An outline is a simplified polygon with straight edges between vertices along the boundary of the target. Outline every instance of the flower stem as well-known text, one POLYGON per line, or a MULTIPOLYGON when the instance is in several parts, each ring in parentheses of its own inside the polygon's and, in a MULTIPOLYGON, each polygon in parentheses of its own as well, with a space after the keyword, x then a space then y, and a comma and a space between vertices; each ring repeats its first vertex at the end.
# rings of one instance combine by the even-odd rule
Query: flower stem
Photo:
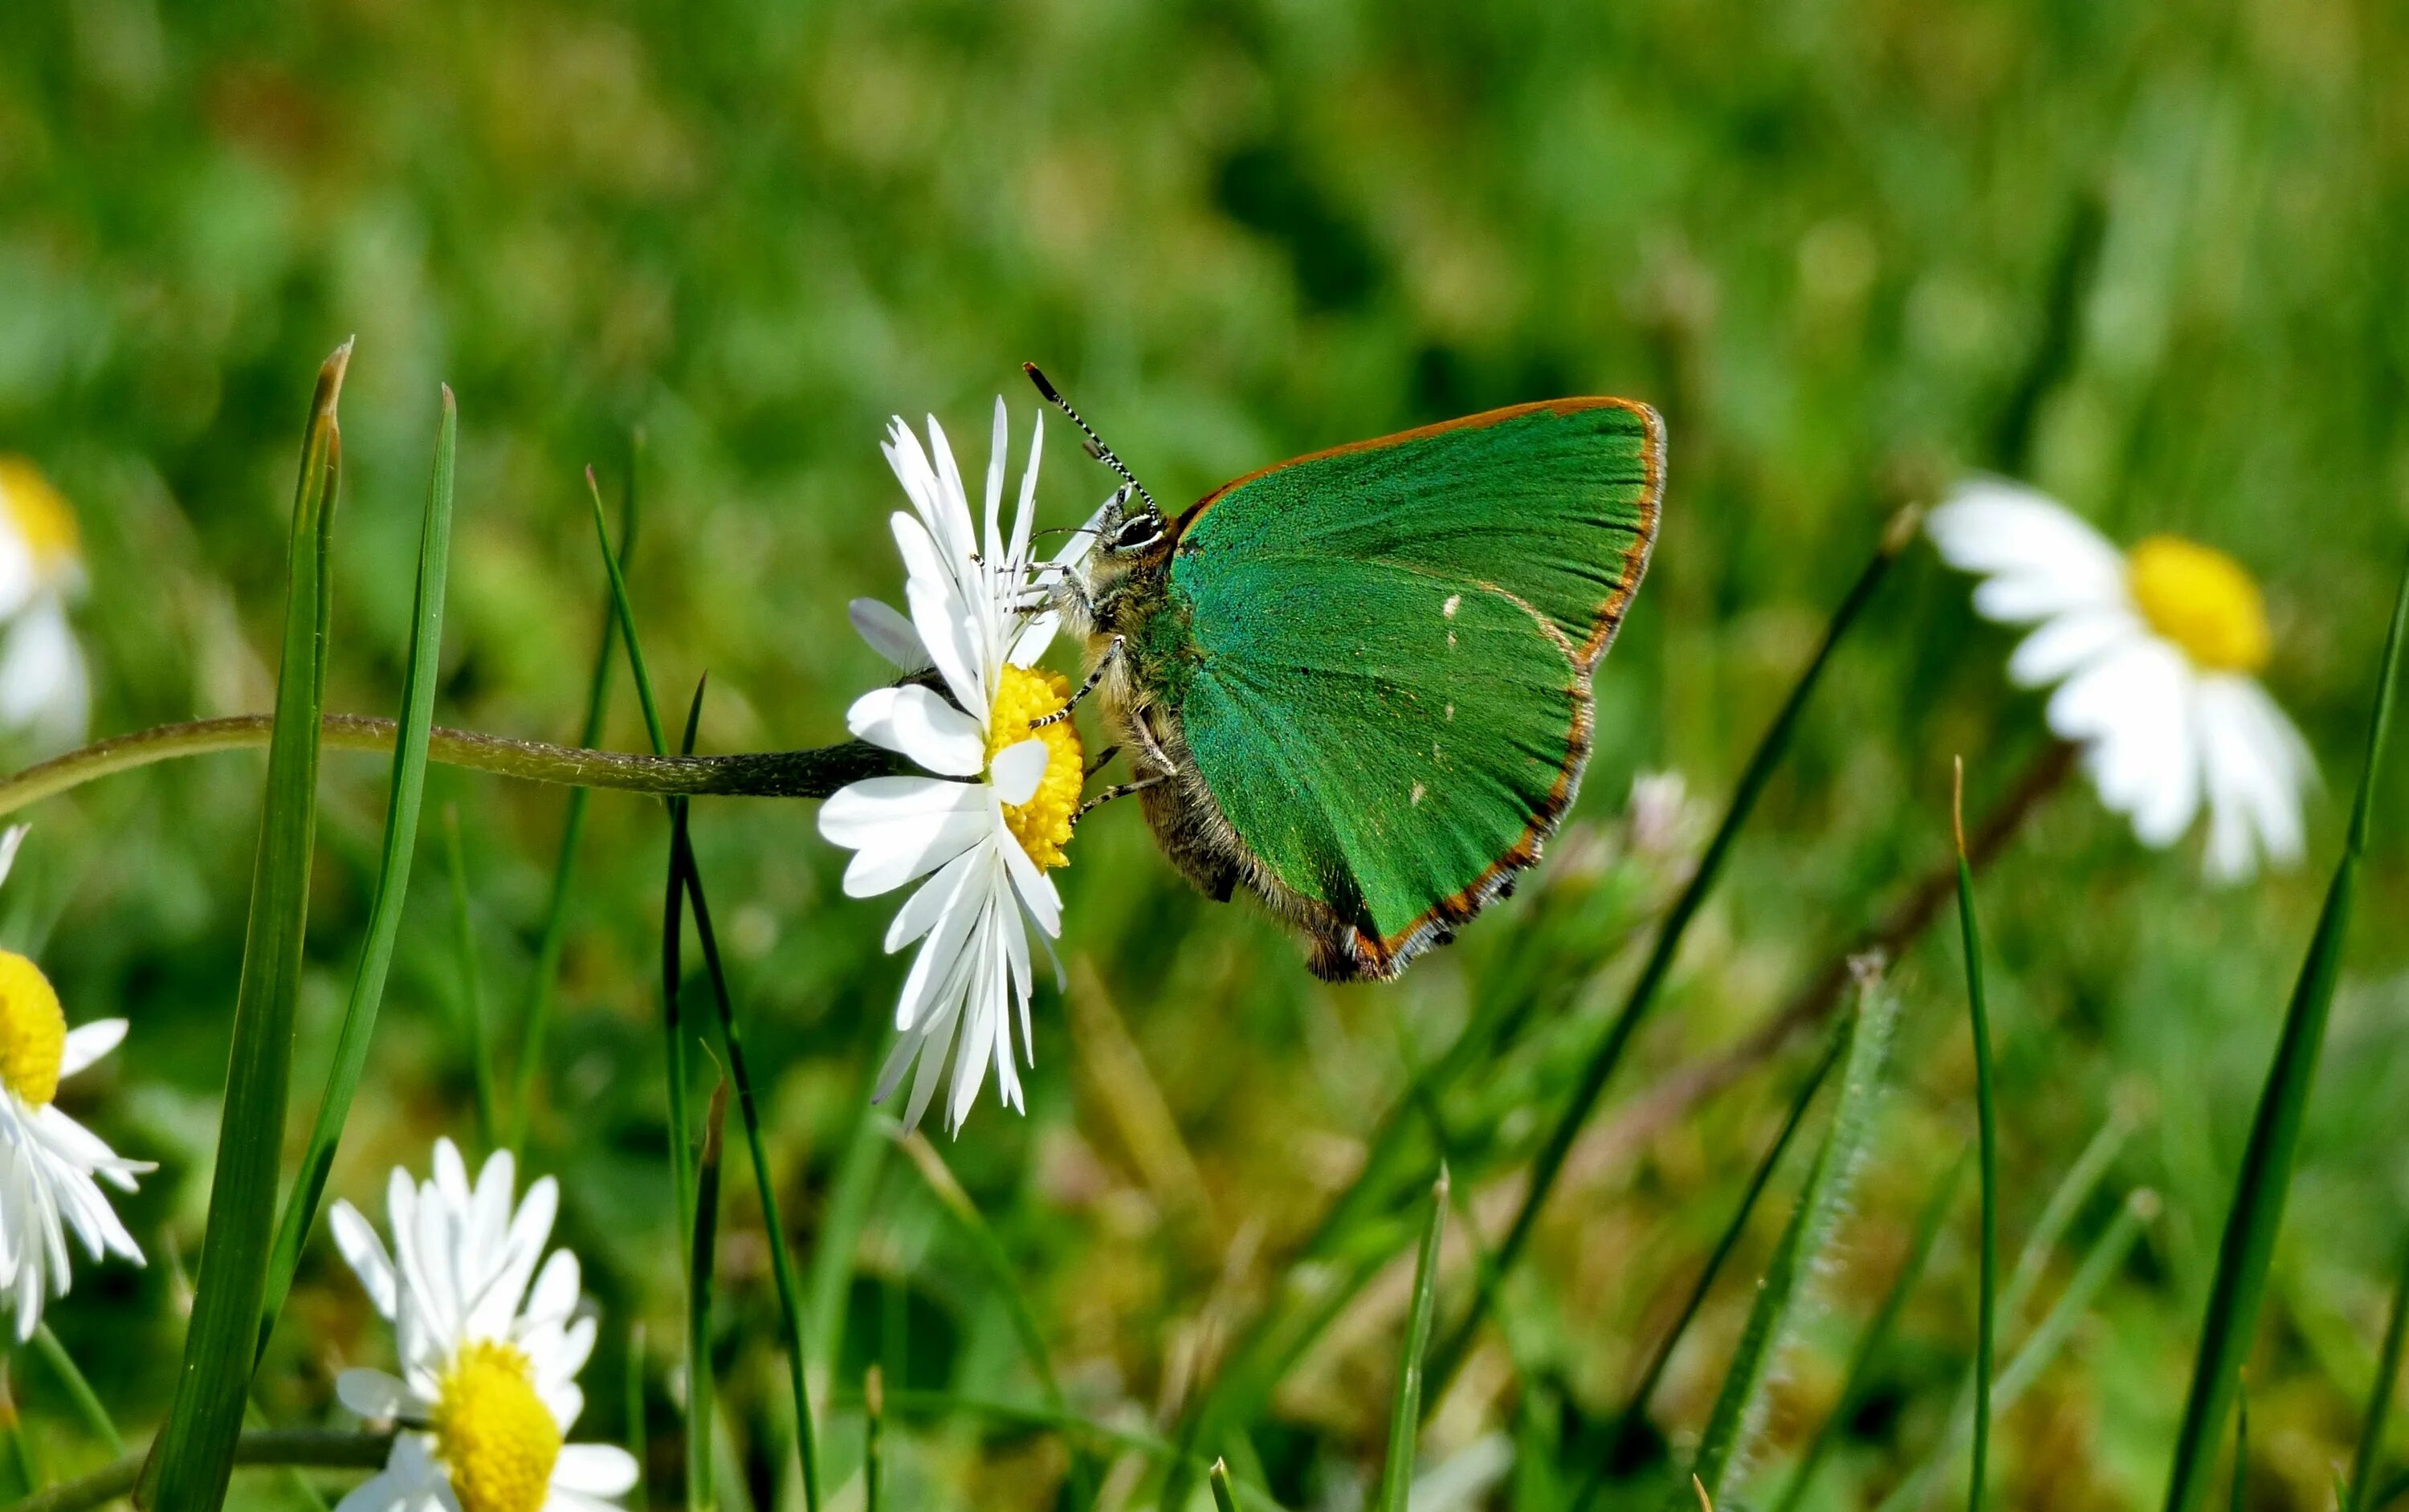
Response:
MULTIPOLYGON (((379 1469, 386 1463, 394 1433, 288 1429, 245 1431, 237 1441, 233 1462, 238 1465, 379 1469)), ((139 1473, 143 1456, 127 1457, 90 1475, 46 1489, 14 1504, 6 1512, 87 1512, 129 1494, 139 1473)))
MULTIPOLYGON (((905 770, 889 753, 858 742, 791 751, 691 756, 654 756, 584 749, 439 727, 430 733, 429 760, 521 780, 651 794, 825 798, 849 782, 905 770)), ((266 714, 250 714, 162 726, 104 740, 0 779, 0 816, 104 776, 168 759, 267 745, 272 718, 266 714)), ((390 754, 397 728, 391 718, 329 713, 323 720, 322 742, 325 749, 390 754)))

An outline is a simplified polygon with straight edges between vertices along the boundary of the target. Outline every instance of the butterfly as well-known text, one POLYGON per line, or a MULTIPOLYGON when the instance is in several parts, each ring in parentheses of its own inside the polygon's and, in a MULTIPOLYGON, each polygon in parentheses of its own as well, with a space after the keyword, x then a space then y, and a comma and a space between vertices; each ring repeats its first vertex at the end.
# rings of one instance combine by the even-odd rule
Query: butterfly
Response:
POLYGON ((1656 534, 1665 471, 1665 427, 1650 406, 1623 398, 1579 397, 1523 404, 1296 457, 1226 482, 1171 518, 1032 365, 1029 376, 1124 481, 1094 523, 1095 544, 1054 592, 1067 626, 1086 641, 1089 670, 1079 696, 1095 691, 1137 775, 1103 796, 1135 796, 1166 857, 1210 898, 1226 901, 1241 885, 1307 937, 1312 972, 1328 980, 1391 979, 1512 887, 1573 803, 1594 735, 1593 677, 1640 584, 1656 534))

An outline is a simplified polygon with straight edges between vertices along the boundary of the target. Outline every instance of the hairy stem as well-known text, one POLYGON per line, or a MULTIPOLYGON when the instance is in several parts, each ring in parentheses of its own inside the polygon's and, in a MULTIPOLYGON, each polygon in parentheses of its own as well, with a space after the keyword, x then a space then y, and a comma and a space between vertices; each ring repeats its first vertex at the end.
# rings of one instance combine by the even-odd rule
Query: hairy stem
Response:
MULTIPOLYGON (((431 733, 428 755, 432 761, 528 781, 653 794, 825 798, 849 782, 906 770, 895 756, 859 742, 793 751, 713 756, 653 756, 584 749, 438 727, 431 733)), ((104 740, 0 779, 0 816, 104 776, 166 759, 267 745, 272 720, 266 714, 251 714, 163 726, 104 740)), ((397 730, 391 718, 329 713, 323 720, 322 742, 325 749, 390 754, 397 730)))
MULTIPOLYGON (((233 1461, 237 1465, 380 1469, 387 1462, 394 1433, 288 1429, 249 1431, 238 1439, 233 1461)), ((49 1488, 16 1502, 7 1512, 86 1512, 124 1497, 133 1490, 144 1458, 137 1454, 121 1460, 93 1474, 49 1488)))

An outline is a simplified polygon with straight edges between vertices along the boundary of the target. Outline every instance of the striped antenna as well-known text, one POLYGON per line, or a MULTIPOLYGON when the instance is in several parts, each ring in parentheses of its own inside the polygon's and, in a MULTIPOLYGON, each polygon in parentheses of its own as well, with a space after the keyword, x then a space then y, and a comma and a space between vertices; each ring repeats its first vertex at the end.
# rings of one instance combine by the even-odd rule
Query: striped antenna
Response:
POLYGON ((1147 512, 1160 516, 1160 508, 1133 473, 1033 363, 1024 363, 1024 369, 1044 398, 1060 409, 1085 436, 1089 452, 1118 474, 1145 501, 1147 512))

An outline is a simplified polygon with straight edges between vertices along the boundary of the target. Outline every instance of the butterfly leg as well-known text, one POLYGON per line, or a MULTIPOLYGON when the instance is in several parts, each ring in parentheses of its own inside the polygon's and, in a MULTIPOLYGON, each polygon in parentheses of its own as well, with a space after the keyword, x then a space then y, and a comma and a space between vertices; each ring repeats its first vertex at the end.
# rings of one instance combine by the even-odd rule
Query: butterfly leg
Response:
POLYGON ((1030 723, 1032 729, 1055 724, 1069 718, 1074 710, 1095 689, 1110 667, 1121 655, 1125 643, 1125 636, 1116 635, 1083 683, 1070 697, 1062 708, 1030 723))
POLYGON ((1091 812, 1108 802, 1135 794, 1155 786, 1168 779, 1168 773, 1161 773, 1108 787, 1086 801, 1074 813, 1073 821, 1075 825, 1091 812))
POLYGON ((1105 746, 1087 764, 1083 773, 1083 779, 1091 778, 1106 765, 1119 753, 1120 747, 1117 744, 1105 746))

